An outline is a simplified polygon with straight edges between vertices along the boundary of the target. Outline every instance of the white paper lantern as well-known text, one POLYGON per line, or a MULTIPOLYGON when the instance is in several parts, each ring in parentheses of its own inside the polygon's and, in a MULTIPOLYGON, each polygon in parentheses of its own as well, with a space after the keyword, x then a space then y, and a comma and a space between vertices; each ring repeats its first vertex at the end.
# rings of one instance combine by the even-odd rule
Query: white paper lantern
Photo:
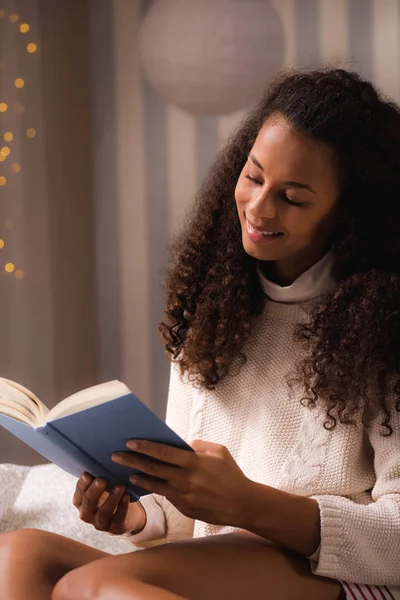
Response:
POLYGON ((166 102, 174 104, 193 114, 224 114, 250 106, 258 97, 271 75, 282 68, 284 59, 284 35, 280 19, 267 0, 155 0, 143 19, 139 34, 139 49, 143 68, 149 83, 166 102))

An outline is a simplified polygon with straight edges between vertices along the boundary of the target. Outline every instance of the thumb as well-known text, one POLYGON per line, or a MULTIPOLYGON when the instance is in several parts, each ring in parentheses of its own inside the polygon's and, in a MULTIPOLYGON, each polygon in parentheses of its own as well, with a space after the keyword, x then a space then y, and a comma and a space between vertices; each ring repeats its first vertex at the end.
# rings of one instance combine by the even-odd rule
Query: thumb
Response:
POLYGON ((219 444, 201 440, 194 440, 189 444, 197 453, 210 454, 217 454, 221 449, 223 447, 219 444))

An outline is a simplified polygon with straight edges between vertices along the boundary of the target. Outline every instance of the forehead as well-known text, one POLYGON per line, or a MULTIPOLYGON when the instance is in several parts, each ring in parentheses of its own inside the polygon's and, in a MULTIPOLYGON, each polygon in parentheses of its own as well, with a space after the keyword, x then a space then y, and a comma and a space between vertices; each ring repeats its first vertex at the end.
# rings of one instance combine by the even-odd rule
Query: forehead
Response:
POLYGON ((283 179, 307 178, 313 181, 323 179, 330 185, 337 180, 337 176, 333 150, 326 144, 308 137, 304 134, 297 132, 285 118, 277 114, 268 119, 261 129, 251 151, 263 167, 267 176, 269 172, 282 173, 283 179))

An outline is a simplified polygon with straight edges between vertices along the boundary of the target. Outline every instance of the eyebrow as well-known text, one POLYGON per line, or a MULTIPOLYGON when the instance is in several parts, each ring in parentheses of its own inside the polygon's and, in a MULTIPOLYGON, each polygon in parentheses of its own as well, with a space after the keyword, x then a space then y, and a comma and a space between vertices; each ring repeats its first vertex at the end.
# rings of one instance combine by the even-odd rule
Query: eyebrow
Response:
MULTIPOLYGON (((292 181, 284 181, 283 183, 288 186, 297 188, 302 189, 306 189, 315 194, 316 194, 316 191, 312 188, 309 185, 298 182, 292 181)), ((264 172, 264 170, 262 166, 255 156, 251 154, 249 156, 252 161, 260 170, 264 172)))

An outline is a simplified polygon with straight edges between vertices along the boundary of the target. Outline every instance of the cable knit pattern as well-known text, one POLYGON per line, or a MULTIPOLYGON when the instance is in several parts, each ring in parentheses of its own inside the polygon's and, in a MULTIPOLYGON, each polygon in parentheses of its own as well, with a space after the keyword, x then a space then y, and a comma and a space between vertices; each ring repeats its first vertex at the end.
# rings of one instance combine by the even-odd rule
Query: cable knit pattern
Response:
MULTIPOLYGON (((378 419, 367 429, 360 424, 354 427, 339 424, 332 432, 323 428, 325 411, 318 408, 311 410, 300 405, 300 395, 290 394, 286 378, 301 354, 301 347, 293 338, 294 323, 307 319, 308 301, 301 303, 285 302, 284 287, 278 301, 269 300, 263 313, 254 324, 251 337, 245 349, 248 360, 237 376, 227 377, 212 391, 198 389, 179 376, 177 366, 172 366, 166 422, 188 442, 200 439, 225 445, 249 479, 293 493, 315 498, 319 504, 321 516, 321 544, 317 561, 311 563, 314 573, 344 581, 380 585, 400 586, 400 415, 393 410, 392 422, 393 434, 389 437, 381 437, 378 419)), ((167 541, 218 534, 234 531, 234 527, 219 527, 199 521, 194 522, 182 515, 164 498, 148 496, 142 500, 148 516, 148 523, 142 532, 131 538, 134 544, 144 548, 157 535, 160 540, 167 541)), ((321 276, 321 293, 329 283, 325 271, 321 276)), ((290 298, 299 291, 290 286, 290 298)), ((265 279, 262 285, 268 294, 268 283, 265 279)), ((314 275, 322 265, 313 266, 314 275)))

